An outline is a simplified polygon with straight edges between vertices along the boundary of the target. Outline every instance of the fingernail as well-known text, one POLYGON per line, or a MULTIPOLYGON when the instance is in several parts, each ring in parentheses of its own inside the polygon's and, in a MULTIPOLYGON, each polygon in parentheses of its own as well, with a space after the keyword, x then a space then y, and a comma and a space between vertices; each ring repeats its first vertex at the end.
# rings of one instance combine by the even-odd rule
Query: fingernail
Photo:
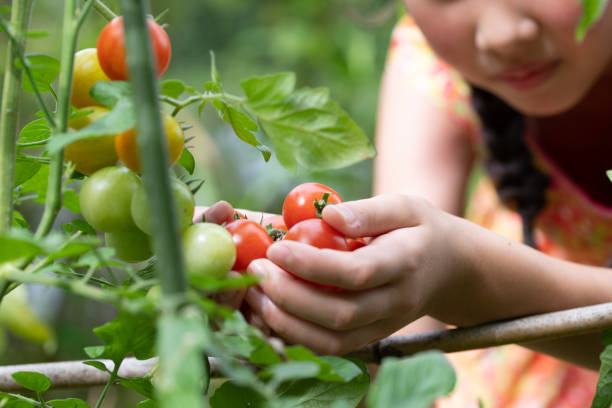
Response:
POLYGON ((350 207, 340 204, 338 204, 331 207, 336 210, 340 215, 346 225, 350 227, 356 227, 358 223, 358 219, 354 211, 350 209, 350 207))
POLYGON ((269 259, 276 263, 281 263, 279 262, 286 261, 290 256, 290 250, 286 246, 277 244, 272 244, 268 249, 266 254, 269 259))
POLYGON ((263 280, 267 277, 267 272, 265 268, 260 262, 254 261, 248 266, 248 273, 249 273, 263 280))

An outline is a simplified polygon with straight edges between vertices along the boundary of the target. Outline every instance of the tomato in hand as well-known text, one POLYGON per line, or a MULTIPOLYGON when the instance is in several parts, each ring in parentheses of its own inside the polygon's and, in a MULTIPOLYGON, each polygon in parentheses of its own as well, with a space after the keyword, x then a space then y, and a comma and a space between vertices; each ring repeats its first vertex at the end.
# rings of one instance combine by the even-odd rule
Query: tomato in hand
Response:
MULTIPOLYGON (((137 142, 137 135, 134 129, 130 129, 117 135, 115 139, 115 146, 118 157, 125 166, 138 173, 141 173, 141 166, 137 142)), ((182 152, 184 144, 184 134, 179 122, 170 115, 162 112, 162 118, 166 141, 166 146, 168 150, 169 166, 173 165, 179 158, 182 152)))
MULTIPOLYGON (((180 232, 184 231, 191 223, 193 216, 195 205, 194 197, 189 188, 186 184, 177 178, 171 176, 171 189, 176 211, 178 215, 178 224, 180 232)), ((131 213, 135 223, 141 230, 148 234, 151 234, 151 218, 149 213, 145 188, 143 183, 134 193, 131 203, 131 213)))
POLYGON ((102 106, 90 96, 90 91, 93 85, 99 81, 111 81, 100 66, 95 48, 87 48, 77 52, 74 57, 74 62, 72 82, 71 93, 71 104, 77 108, 82 108, 88 106, 97 105, 102 106))
POLYGON ((286 240, 298 241, 321 249, 331 249, 343 251, 348 251, 348 243, 343 235, 321 219, 315 218, 302 221, 290 228, 284 238, 286 240))
POLYGON ((283 217, 280 215, 274 215, 263 219, 262 224, 267 229, 269 225, 271 229, 277 229, 283 231, 283 232, 287 232, 288 228, 285 224, 283 217))
POLYGON ((349 251, 353 251, 367 245, 365 239, 360 237, 361 238, 346 238, 348 249, 349 251))
POLYGON ((135 173, 124 167, 106 167, 92 174, 85 182, 80 191, 80 208, 85 220, 95 228, 104 232, 113 232, 131 229, 136 227, 131 214, 131 202, 134 192, 139 188, 141 181, 135 173))
POLYGON ((237 254, 235 262, 232 269, 236 271, 245 271, 252 260, 266 257, 266 252, 268 248, 273 242, 272 238, 268 234, 265 228, 256 222, 251 220, 240 219, 227 224, 225 228, 231 233, 236 249, 237 254))
MULTIPOLYGON (((97 42, 97 54, 101 68, 111 80, 127 80, 129 76, 127 71, 124 29, 122 17, 116 17, 105 26, 100 33, 97 42)), ((153 52, 154 60, 156 64, 156 78, 161 77, 166 70, 169 64, 171 55, 171 44, 167 34, 161 26, 151 19, 147 19, 148 30, 153 52)))
MULTIPOLYGON (((83 174, 89 175, 102 168, 115 165, 118 160, 115 148, 115 135, 113 134, 74 141, 66 146, 64 154, 64 161, 73 163, 77 171, 83 174)), ((93 111, 86 116, 82 116, 69 121, 70 130, 78 130, 87 126, 108 114, 108 109, 96 106, 92 106, 84 109, 93 111)))
POLYGON ((187 274, 192 277, 197 279, 198 276, 207 276, 215 278, 223 278, 231 268, 236 259, 236 249, 231 235, 226 229, 219 225, 211 223, 198 223, 192 225, 185 230, 181 238, 182 242, 183 257, 187 274))
POLYGON ((290 229, 299 222, 308 219, 317 218, 317 210, 315 203, 323 199, 324 194, 328 194, 327 203, 341 203, 342 199, 338 193, 329 187, 318 183, 303 183, 293 188, 287 195, 284 201, 282 209, 282 215, 286 226, 290 229))
POLYGON ((127 230, 111 232, 105 233, 105 239, 107 246, 115 248, 115 258, 128 262, 138 262, 143 261, 153 256, 149 236, 137 228, 132 228, 127 230))

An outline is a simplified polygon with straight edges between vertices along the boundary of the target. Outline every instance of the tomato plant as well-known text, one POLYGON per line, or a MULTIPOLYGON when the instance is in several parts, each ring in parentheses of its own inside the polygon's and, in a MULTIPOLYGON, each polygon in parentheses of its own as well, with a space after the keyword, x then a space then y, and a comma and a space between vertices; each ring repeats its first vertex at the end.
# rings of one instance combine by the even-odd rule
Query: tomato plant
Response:
POLYGON ((149 236, 137 228, 132 228, 130 229, 105 233, 105 238, 106 244, 114 249, 116 258, 128 262, 138 262, 143 261, 153 256, 149 236))
MULTIPOLYGON (((75 141, 65 147, 65 160, 74 164, 77 171, 85 175, 89 175, 102 168, 115 165, 118 161, 118 157, 115 148, 115 134, 104 135, 92 138, 75 141)), ((92 111, 88 115, 69 120, 70 129, 79 130, 102 118, 108 113, 108 109, 96 106, 91 106, 83 109, 83 111, 92 111)))
MULTIPOLYGON (((123 21, 123 17, 116 17, 105 26, 99 35, 97 43, 97 54, 101 67, 108 77, 114 80, 127 80, 129 76, 126 66, 126 57, 123 21)), ((162 76, 169 64, 171 55, 171 44, 167 34, 163 28, 153 20, 148 19, 147 22, 148 29, 156 64, 156 73, 158 78, 162 76)))
MULTIPOLYGON (((182 232, 190 225, 194 214, 195 203, 193 195, 187 185, 177 178, 171 178, 171 188, 176 210, 178 217, 179 230, 182 232)), ((142 183, 134 194, 131 203, 131 213, 135 223, 141 230, 148 234, 151 234, 151 226, 152 220, 148 208, 148 200, 144 186, 142 183)))
POLYGON ((286 196, 282 208, 282 216, 287 227, 290 228, 301 221, 312 218, 317 218, 317 211, 322 209, 327 203, 341 203, 342 199, 338 193, 329 187, 322 184, 310 182, 301 184, 293 188, 286 196), (327 194, 326 198, 323 197, 327 194))
POLYGON ((264 227, 255 221, 243 219, 239 219, 227 224, 225 228, 231 233, 233 241, 236 247, 236 260, 232 269, 238 271, 245 271, 252 260, 266 257, 266 251, 273 241, 264 227))
POLYGON ((131 213, 131 203, 134 192, 139 188, 141 182, 137 175, 125 167, 106 167, 96 172, 87 179, 80 190, 80 208, 85 219, 96 229, 106 232, 112 232, 136 228, 131 213))
MULTIPOLYGON (((130 129, 117 135, 115 139, 115 146, 117 154, 121 162, 126 166, 137 173, 141 172, 140 156, 137 143, 137 135, 134 129, 130 129)), ((168 153, 169 165, 173 165, 179 158, 183 149, 184 141, 184 136, 183 131, 178 121, 166 113, 162 114, 163 125, 168 153)))
POLYGON ((231 234, 224 228, 216 224, 208 223, 198 223, 191 226, 184 231, 182 238, 183 256, 187 273, 194 276, 208 276, 216 278, 222 278, 230 270, 236 259, 236 249, 231 234))
POLYGON ((109 81, 110 79, 104 72, 100 66, 95 48, 86 48, 77 52, 74 57, 74 64, 71 93, 71 104, 77 108, 81 108, 89 106, 99 105, 101 104, 91 97, 90 92, 93 85, 99 81, 109 81))

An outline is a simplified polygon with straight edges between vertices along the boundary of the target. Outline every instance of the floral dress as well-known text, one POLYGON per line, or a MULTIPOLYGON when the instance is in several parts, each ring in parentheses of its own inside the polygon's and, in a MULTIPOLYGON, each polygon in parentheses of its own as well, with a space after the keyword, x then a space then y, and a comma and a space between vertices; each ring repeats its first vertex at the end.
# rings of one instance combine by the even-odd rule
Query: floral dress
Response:
MULTIPOLYGON (((457 386, 451 396, 438 400, 435 407, 442 408, 486 407, 497 408, 576 408, 589 407, 595 391, 597 373, 515 345, 447 354, 457 373, 457 386)), ((550 255, 570 261, 593 265, 607 265, 612 255, 612 208, 605 207, 593 201, 550 160, 527 131, 524 138, 533 155, 536 165, 548 174, 551 180, 551 187, 547 190, 546 205, 536 219, 534 233, 538 249, 550 255)), ((469 101, 470 88, 457 72, 436 56, 411 18, 407 15, 398 23, 393 33, 386 69, 398 70, 414 89, 443 110, 470 135, 476 149, 480 150, 479 121, 469 101)), ((466 218, 514 240, 522 241, 522 223, 518 214, 503 206, 490 179, 484 177, 478 182, 466 211, 466 218)))

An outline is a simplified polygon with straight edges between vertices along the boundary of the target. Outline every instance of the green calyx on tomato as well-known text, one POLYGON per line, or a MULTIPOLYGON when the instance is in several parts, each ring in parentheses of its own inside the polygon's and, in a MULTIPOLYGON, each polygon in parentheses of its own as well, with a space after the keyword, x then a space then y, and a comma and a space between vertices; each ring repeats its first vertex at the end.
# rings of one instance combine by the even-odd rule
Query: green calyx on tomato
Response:
POLYGON ((196 279, 201 276, 205 276, 219 279, 224 277, 233 265, 236 259, 236 249, 231 235, 226 229, 219 225, 211 223, 198 223, 192 225, 185 230, 181 238, 182 240, 183 256, 187 273, 190 279, 196 279))
MULTIPOLYGON (((178 216, 178 224, 180 232, 184 231, 191 223, 195 207, 195 200, 188 186, 183 182, 177 178, 171 176, 171 190, 174 201, 176 212, 178 216)), ((147 234, 151 234, 151 218, 149 214, 147 197, 144 184, 141 184, 138 189, 134 192, 131 203, 131 214, 136 225, 147 234)))
MULTIPOLYGON (((126 60, 125 37, 122 17, 117 17, 113 19, 103 28, 98 37, 97 44, 97 56, 102 69, 111 80, 129 80, 129 75, 127 71, 126 60)), ((171 55, 171 44, 168 36, 164 29, 152 19, 147 19, 147 25, 155 62, 156 66, 156 74, 157 78, 161 77, 166 70, 169 64, 171 55)))
POLYGON ((90 176, 83 185, 80 192, 80 209, 87 222, 97 229, 104 232, 112 232, 128 230, 136 227, 131 214, 131 203, 134 192, 138 189, 141 184, 139 177, 132 171, 123 167, 114 166, 101 169, 90 176))

